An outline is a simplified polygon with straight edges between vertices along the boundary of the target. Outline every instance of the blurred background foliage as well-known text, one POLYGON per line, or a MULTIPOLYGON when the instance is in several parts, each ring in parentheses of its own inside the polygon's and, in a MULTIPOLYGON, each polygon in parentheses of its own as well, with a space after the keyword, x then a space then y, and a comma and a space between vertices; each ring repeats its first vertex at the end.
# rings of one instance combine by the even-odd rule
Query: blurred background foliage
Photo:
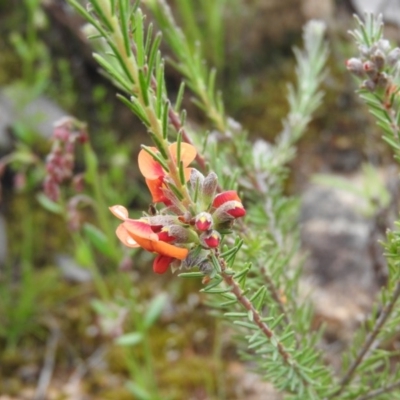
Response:
MULTIPOLYGON (((0 2, 0 147, 2 183, 0 212, 0 393, 15 399, 31 398, 172 399, 220 399, 265 398, 270 388, 244 369, 238 361, 235 349, 220 323, 205 315, 205 307, 198 292, 199 284, 183 282, 171 276, 155 277, 149 269, 146 254, 136 253, 134 260, 115 250, 104 251, 104 239, 94 227, 98 216, 89 203, 77 208, 79 223, 86 226, 78 236, 69 232, 67 204, 57 204, 43 199, 42 182, 46 173, 45 160, 51 149, 52 124, 65 115, 71 115, 87 123, 91 147, 78 149, 74 173, 88 169, 88 156, 92 150, 97 156, 96 170, 104 192, 104 205, 120 203, 138 211, 148 207, 149 198, 135 166, 139 144, 146 141, 143 126, 115 97, 115 89, 101 73, 91 56, 91 49, 80 30, 82 22, 64 0, 11 0, 0 2)), ((299 45, 302 24, 315 17, 327 20, 331 46, 330 73, 325 82, 326 99, 306 137, 301 141, 287 190, 298 194, 303 189, 314 172, 356 172, 365 160, 378 166, 388 164, 390 159, 370 118, 353 95, 354 87, 345 72, 344 61, 350 53, 347 32, 354 9, 349 1, 309 1, 218 0, 212 1, 176 0, 170 2, 176 17, 193 46, 200 46, 206 63, 218 69, 217 79, 229 114, 242 123, 252 138, 272 139, 281 129, 281 121, 287 112, 286 85, 294 76, 292 45, 299 45)), ((197 129, 206 129, 204 118, 193 105, 189 93, 184 100, 191 125, 197 129)), ((181 77, 167 66, 167 85, 172 97, 178 92, 181 77)), ((70 187, 65 192, 65 202, 74 196, 70 187)), ((163 44, 167 59, 170 50, 163 44)))

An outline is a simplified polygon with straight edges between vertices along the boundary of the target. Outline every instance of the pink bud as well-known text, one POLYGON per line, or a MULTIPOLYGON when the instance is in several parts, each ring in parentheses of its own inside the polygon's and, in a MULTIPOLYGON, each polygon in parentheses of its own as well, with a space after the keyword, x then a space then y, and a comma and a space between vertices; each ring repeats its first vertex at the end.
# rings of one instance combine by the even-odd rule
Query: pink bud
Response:
POLYGON ((362 76, 364 75, 364 71, 363 64, 361 60, 357 58, 351 58, 346 61, 346 66, 349 71, 357 76, 361 77, 362 76))

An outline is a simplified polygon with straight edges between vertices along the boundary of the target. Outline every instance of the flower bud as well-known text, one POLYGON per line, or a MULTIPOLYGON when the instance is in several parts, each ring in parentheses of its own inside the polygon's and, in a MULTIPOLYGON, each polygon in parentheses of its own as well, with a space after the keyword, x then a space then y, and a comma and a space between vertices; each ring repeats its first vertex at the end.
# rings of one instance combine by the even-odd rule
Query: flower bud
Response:
POLYGON ((194 192, 197 190, 201 191, 202 189, 203 184, 204 180, 205 179, 203 174, 198 171, 197 169, 193 168, 191 170, 190 181, 191 187, 194 192))
POLYGON ((346 61, 346 67, 348 71, 359 77, 361 77, 363 76, 365 71, 364 72, 363 64, 361 60, 357 58, 351 58, 346 61))
POLYGON ((84 174, 80 173, 75 175, 74 176, 72 182, 73 187, 76 192, 83 192, 83 191, 85 187, 85 181, 84 174))
POLYGON ((367 58, 371 55, 370 54, 371 49, 368 47, 364 45, 359 45, 361 46, 358 46, 359 51, 361 54, 363 56, 367 58))
POLYGON ((378 70, 379 71, 380 71, 384 68, 386 60, 385 54, 379 49, 377 50, 376 50, 372 56, 372 59, 376 66, 378 70))
POLYGON ((218 208, 213 214, 213 218, 216 225, 238 218, 242 217, 246 215, 246 211, 240 201, 233 200, 225 203, 218 208))
POLYGON ((363 64, 363 68, 367 75, 372 79, 373 79, 376 77, 378 70, 378 69, 375 63, 369 60, 368 60, 363 64))
POLYGON ((219 246, 221 238, 221 237, 218 231, 213 230, 208 232, 204 232, 200 237, 200 241, 203 246, 209 248, 216 248, 219 246))
POLYGON ((390 51, 387 57, 387 61, 389 65, 390 66, 392 67, 396 65, 396 64, 400 59, 400 48, 397 47, 390 51))
POLYGON ((375 91, 376 87, 376 84, 371 80, 366 80, 362 83, 361 88, 364 88, 372 92, 375 91))
POLYGON ((175 238, 175 243, 186 243, 193 242, 198 243, 198 238, 196 233, 190 229, 180 225, 174 224, 176 225, 172 225, 168 226, 169 234, 175 238))
POLYGON ((241 201, 236 191, 232 190, 228 191, 227 191, 217 194, 214 199, 212 205, 212 207, 217 208, 229 201, 233 201, 233 200, 237 201, 241 201))
POLYGON ((204 259, 199 265, 199 271, 200 271, 206 275, 209 275, 213 270, 213 266, 210 260, 208 259, 204 259))
POLYGON ((380 39, 377 43, 377 48, 384 53, 387 53, 390 49, 391 48, 390 41, 386 39, 380 39))
POLYGON ((213 222, 213 220, 212 215, 206 212, 202 212, 197 215, 196 214, 195 222, 195 226, 198 231, 206 231, 212 228, 213 222))
POLYGON ((386 88, 388 86, 389 82, 389 78, 387 74, 385 73, 380 73, 378 77, 377 84, 377 86, 384 88, 386 88))
POLYGON ((217 175, 213 172, 210 172, 204 180, 202 188, 202 192, 203 198, 204 203, 210 203, 212 198, 216 195, 215 194, 218 184, 218 179, 217 175))
POLYGON ((190 269, 194 267, 199 266, 206 260, 208 251, 207 253, 204 249, 199 251, 200 247, 196 247, 190 251, 189 252, 187 256, 182 262, 181 266, 187 269, 190 269))

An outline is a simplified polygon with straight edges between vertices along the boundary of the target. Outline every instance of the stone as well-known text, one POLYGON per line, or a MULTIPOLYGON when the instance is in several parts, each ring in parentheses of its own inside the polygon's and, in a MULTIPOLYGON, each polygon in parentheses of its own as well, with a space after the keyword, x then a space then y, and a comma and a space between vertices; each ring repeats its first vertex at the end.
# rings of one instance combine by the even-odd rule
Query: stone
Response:
MULTIPOLYGON (((304 277, 301 281, 300 290, 302 297, 310 297, 315 307, 314 323, 316 327, 322 323, 326 325, 325 338, 344 345, 350 341, 357 326, 363 321, 370 310, 379 286, 377 273, 374 268, 377 262, 371 255, 371 248, 382 254, 382 249, 376 249, 378 239, 375 234, 373 218, 369 218, 361 213, 366 203, 364 198, 348 191, 316 184, 311 184, 302 196, 301 218, 300 216, 302 246, 308 256, 304 266, 304 277)), ((355 185, 359 184, 359 178, 356 173, 351 182, 355 185)), ((326 357, 330 357, 329 350, 326 357)))
POLYGON ((25 124, 30 130, 36 133, 45 139, 49 139, 53 132, 53 124, 61 118, 69 114, 66 112, 50 99, 44 96, 40 96, 29 99, 30 95, 27 88, 15 85, 0 89, 0 150, 5 151, 11 149, 12 141, 10 133, 14 124, 19 123, 25 124))

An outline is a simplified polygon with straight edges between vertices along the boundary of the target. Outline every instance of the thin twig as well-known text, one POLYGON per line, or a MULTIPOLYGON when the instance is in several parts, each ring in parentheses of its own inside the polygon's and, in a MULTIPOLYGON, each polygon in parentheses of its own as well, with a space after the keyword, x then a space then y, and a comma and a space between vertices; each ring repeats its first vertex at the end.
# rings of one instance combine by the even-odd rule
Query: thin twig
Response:
POLYGON ((225 260, 221 258, 217 253, 216 255, 221 267, 221 275, 226 284, 230 287, 232 292, 240 303, 252 314, 253 320, 261 330, 269 339, 274 338, 277 344, 276 345, 279 353, 284 361, 289 365, 293 366, 294 362, 290 355, 286 350, 282 344, 282 343, 278 341, 273 332, 266 323, 262 321, 262 317, 251 302, 246 296, 242 290, 239 285, 235 280, 232 275, 226 273, 226 267, 225 260))
POLYGON ((287 325, 291 324, 287 314, 287 311, 284 304, 283 303, 279 294, 278 289, 275 285, 271 277, 267 272, 265 268, 266 267, 261 267, 261 271, 262 275, 266 282, 267 287, 270 292, 273 299, 276 303, 279 309, 279 310, 283 316, 283 320, 287 325))
MULTIPOLYGON (((274 333, 262 319, 260 315, 253 305, 243 292, 237 282, 233 279, 232 275, 226 274, 223 270, 221 275, 226 284, 231 288, 231 292, 234 294, 237 299, 246 309, 252 313, 253 320, 265 335, 270 339, 274 338, 276 339, 274 333)), ((284 361, 289 365, 293 365, 293 361, 288 353, 280 342, 276 340, 277 341, 277 348, 279 353, 284 361)))
POLYGON ((397 283, 391 299, 390 300, 383 309, 379 317, 376 321, 375 325, 373 329, 368 335, 365 341, 353 362, 346 373, 344 375, 341 381, 340 380, 339 388, 328 397, 329 400, 341 394, 345 387, 351 382, 358 367, 373 344, 377 336, 381 331, 382 328, 391 314, 391 313, 396 302, 400 296, 400 280, 397 283))
POLYGON ((55 326, 51 328, 51 332, 47 341, 43 367, 40 374, 36 391, 34 396, 34 400, 45 400, 48 387, 50 383, 54 368, 55 360, 55 356, 58 343, 60 336, 60 332, 59 327, 55 326))
POLYGON ((391 385, 372 391, 367 394, 367 395, 360 397, 357 399, 355 400, 369 400, 374 398, 382 394, 389 393, 400 387, 400 381, 391 385))

